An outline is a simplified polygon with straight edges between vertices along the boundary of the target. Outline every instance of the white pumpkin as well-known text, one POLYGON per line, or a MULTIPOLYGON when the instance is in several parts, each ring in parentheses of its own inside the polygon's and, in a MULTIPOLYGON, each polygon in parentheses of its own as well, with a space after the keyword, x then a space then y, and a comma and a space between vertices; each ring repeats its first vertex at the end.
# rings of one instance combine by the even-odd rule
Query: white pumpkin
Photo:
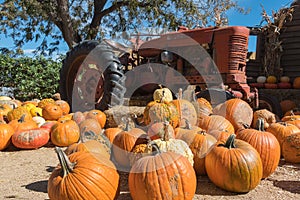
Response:
POLYGON ((35 121, 37 123, 38 127, 42 127, 40 126, 43 125, 46 121, 43 117, 39 116, 36 116, 32 117, 33 121, 35 121))
POLYGON ((265 83, 267 79, 265 76, 258 76, 256 80, 258 84, 259 83, 265 83))
POLYGON ((169 102, 173 100, 173 96, 171 91, 169 90, 171 89, 165 88, 159 88, 161 89, 156 89, 153 94, 153 97, 154 101, 164 102, 166 102, 164 101, 169 102))
POLYGON ((171 139, 165 140, 161 139, 157 139, 152 141, 155 143, 156 143, 159 148, 161 152, 165 152, 169 151, 177 153, 181 155, 182 155, 188 159, 192 166, 194 165, 194 159, 193 161, 194 156, 192 152, 187 143, 182 140, 178 139, 171 139))

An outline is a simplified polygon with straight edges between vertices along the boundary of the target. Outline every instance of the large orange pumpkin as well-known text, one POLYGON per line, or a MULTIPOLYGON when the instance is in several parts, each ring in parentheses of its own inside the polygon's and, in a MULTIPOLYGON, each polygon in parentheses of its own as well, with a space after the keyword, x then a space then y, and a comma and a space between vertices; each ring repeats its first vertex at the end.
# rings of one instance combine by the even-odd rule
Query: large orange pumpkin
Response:
POLYGON ((166 152, 162 153, 157 153, 153 155, 147 156, 140 159, 135 162, 132 167, 129 174, 128 183, 131 196, 133 200, 142 200, 165 199, 171 199, 192 200, 194 196, 196 189, 196 181, 197 183, 195 172, 192 166, 187 159, 183 156, 173 152, 166 152))
POLYGON ((53 200, 66 199, 102 199, 111 200, 116 199, 119 194, 119 175, 114 165, 110 160, 106 159, 98 159, 99 157, 92 154, 88 152, 76 152, 72 154, 68 157, 65 154, 60 148, 56 148, 60 163, 53 171, 48 181, 48 187, 47 189, 49 198, 53 200))
POLYGON ((228 141, 219 141, 215 144, 211 150, 206 156, 205 165, 208 177, 215 185, 223 189, 228 191, 240 193, 244 193, 248 192, 256 187, 260 182, 262 178, 263 172, 262 162, 260 156, 256 150, 248 143, 239 139, 235 139, 235 135, 233 134, 229 136, 228 141))
POLYGON ((235 98, 234 99, 230 99, 220 104, 213 109, 213 113, 224 117, 231 122, 236 132, 240 128, 244 129, 244 125, 251 126, 252 121, 253 117, 253 110, 249 104, 245 101, 241 99, 235 98))
POLYGON ((280 145, 277 139, 272 133, 268 132, 265 131, 263 126, 264 124, 264 119, 260 118, 257 121, 256 129, 252 129, 252 128, 240 130, 237 134, 236 138, 247 142, 253 146, 258 152, 260 155, 262 161, 263 169, 263 178, 266 178, 272 174, 276 169, 279 163, 281 153, 280 152, 280 145))

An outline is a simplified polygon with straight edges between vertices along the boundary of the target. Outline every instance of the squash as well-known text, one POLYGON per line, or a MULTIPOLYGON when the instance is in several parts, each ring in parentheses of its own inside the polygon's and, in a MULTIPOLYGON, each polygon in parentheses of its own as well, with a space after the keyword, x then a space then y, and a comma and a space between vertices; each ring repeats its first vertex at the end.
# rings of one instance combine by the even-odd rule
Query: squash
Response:
POLYGON ((174 152, 178 154, 182 155, 188 159, 192 166, 194 165, 194 156, 191 150, 186 142, 180 139, 175 139, 170 137, 170 134, 167 130, 163 132, 163 135, 160 139, 156 139, 151 142, 155 143, 157 145, 161 152, 165 152, 169 151, 174 152))
POLYGON ((36 129, 22 130, 16 131, 12 136, 12 144, 16 147, 22 149, 36 149, 41 147, 47 144, 49 140, 49 130, 44 128, 34 128, 36 129))
POLYGON ((153 96, 153 100, 155 101, 166 102, 164 101, 169 102, 173 100, 173 96, 171 90, 167 88, 163 88, 160 84, 160 88, 155 90, 154 89, 153 96))
POLYGON ((52 172, 48 180, 47 189, 49 198, 53 200, 66 199, 116 199, 119 194, 119 174, 116 169, 114 165, 110 160, 106 159, 97 159, 100 157, 88 152, 76 152, 68 156, 63 152, 61 148, 57 147, 55 149, 59 159, 60 163, 52 172))
POLYGON ((180 118, 178 111, 176 107, 173 103, 169 102, 151 101, 146 106, 143 113, 143 120, 145 124, 146 125, 150 125, 151 123, 158 122, 163 122, 167 121, 175 128, 178 126, 180 118))
POLYGON ((228 141, 219 141, 215 144, 211 150, 206 156, 205 165, 208 177, 218 187, 227 191, 239 193, 244 193, 248 192, 256 187, 260 182, 262 178, 263 172, 262 162, 260 156, 254 147, 253 147, 248 143, 242 140, 236 139, 234 134, 229 136, 228 141))
POLYGON ((289 83, 290 81, 290 80, 289 76, 281 76, 280 78, 280 82, 285 83, 289 83))
POLYGON ((187 159, 183 156, 173 152, 161 152, 159 148, 155 147, 156 151, 153 151, 152 155, 144 157, 136 161, 133 165, 129 173, 128 182, 129 189, 131 196, 133 200, 146 200, 161 199, 173 199, 192 200, 195 194, 196 190, 196 184, 197 182, 195 172, 192 166, 187 159))

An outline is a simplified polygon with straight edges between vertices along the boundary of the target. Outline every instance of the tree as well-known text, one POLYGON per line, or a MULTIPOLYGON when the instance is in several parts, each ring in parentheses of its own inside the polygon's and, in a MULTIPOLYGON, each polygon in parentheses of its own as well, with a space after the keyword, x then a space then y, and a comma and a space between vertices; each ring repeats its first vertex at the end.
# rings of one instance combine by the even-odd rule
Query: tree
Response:
POLYGON ((162 28, 166 28, 169 30, 175 30, 180 24, 190 28, 197 25, 206 26, 210 23, 219 26, 228 23, 226 12, 231 9, 235 9, 242 13, 246 10, 238 6, 237 1, 229 0, 202 0, 197 1, 193 0, 103 0, 88 0, 84 1, 80 0, 4 0, 0 7, 0 31, 14 40, 16 47, 21 48, 26 42, 33 41, 40 42, 39 51, 46 52, 47 49, 50 53, 57 50, 57 46, 63 41, 71 48, 75 45, 83 40, 100 39, 107 35, 111 36, 113 33, 125 31, 133 31, 146 26, 162 28))

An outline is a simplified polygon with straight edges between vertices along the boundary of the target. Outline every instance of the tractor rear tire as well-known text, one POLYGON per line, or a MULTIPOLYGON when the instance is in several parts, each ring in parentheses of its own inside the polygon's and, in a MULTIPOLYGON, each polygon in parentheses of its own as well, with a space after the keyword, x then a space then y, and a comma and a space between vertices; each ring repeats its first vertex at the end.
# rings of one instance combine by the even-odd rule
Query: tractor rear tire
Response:
POLYGON ((72 112, 79 111, 85 111, 95 109, 105 110, 116 105, 122 105, 124 100, 124 95, 126 91, 125 84, 125 76, 123 71, 123 67, 111 48, 107 45, 101 44, 97 41, 84 41, 76 46, 71 50, 67 54, 60 71, 60 94, 62 99, 67 101, 70 104, 72 112))

